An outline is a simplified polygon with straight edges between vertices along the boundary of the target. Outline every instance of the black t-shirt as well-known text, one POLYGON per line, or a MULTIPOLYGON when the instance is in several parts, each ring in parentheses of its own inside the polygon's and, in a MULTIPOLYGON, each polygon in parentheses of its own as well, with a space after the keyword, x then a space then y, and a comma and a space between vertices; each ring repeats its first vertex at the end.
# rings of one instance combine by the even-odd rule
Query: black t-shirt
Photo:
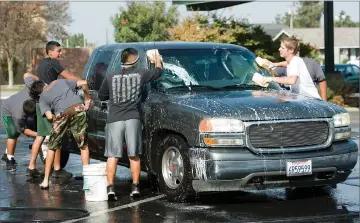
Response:
POLYGON ((39 80, 45 82, 46 84, 50 84, 52 81, 56 80, 62 71, 64 71, 64 69, 61 65, 57 59, 52 59, 48 57, 45 57, 40 63, 37 72, 37 74, 39 78, 39 80))
POLYGON ((139 105, 141 101, 143 86, 147 83, 161 76, 162 70, 161 68, 154 68, 150 70, 131 67, 123 70, 124 71, 116 71, 106 76, 98 92, 98 96, 101 101, 109 100, 108 104, 109 108, 107 119, 107 123, 110 123, 118 121, 125 121, 131 119, 140 119, 139 109, 139 105))

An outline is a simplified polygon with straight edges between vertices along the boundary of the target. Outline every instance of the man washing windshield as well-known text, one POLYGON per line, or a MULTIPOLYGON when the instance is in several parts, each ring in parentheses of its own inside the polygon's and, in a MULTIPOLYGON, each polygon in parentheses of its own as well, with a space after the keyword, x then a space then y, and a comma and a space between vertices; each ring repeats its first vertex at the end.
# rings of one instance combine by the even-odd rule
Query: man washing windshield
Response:
POLYGON ((158 54, 149 59, 155 64, 155 68, 149 70, 136 68, 137 63, 139 59, 139 54, 137 50, 133 48, 128 48, 123 51, 121 55, 121 62, 122 70, 114 72, 106 76, 98 92, 99 99, 102 101, 108 100, 109 110, 107 118, 106 131, 106 135, 105 156, 108 157, 107 162, 107 181, 108 185, 107 189, 109 201, 117 200, 114 188, 114 180, 117 166, 118 158, 122 157, 123 151, 123 145, 126 141, 128 155, 130 162, 130 168, 132 176, 132 184, 130 196, 140 196, 139 186, 140 170, 140 157, 142 146, 142 126, 140 120, 139 106, 141 102, 141 97, 144 85, 160 76, 162 72, 162 57, 158 54))
POLYGON ((287 77, 264 77, 264 84, 271 82, 276 82, 280 84, 291 85, 291 90, 293 93, 305 95, 307 96, 321 99, 317 89, 314 84, 306 65, 302 59, 298 56, 296 56, 299 50, 300 46, 300 42, 294 37, 286 37, 282 39, 280 49, 279 47, 280 56, 286 60, 287 64, 287 77))

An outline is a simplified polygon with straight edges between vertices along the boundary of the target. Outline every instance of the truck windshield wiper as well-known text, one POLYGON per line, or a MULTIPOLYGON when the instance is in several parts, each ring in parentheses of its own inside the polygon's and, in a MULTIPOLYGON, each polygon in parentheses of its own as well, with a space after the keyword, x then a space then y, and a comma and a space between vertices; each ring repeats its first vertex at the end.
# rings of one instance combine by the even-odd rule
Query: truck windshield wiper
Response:
POLYGON ((173 87, 167 89, 167 90, 178 89, 187 89, 191 91, 193 89, 205 89, 216 90, 220 90, 220 88, 215 87, 207 85, 183 85, 179 86, 173 87))
POLYGON ((246 89, 250 88, 251 89, 255 88, 256 89, 263 89, 267 87, 263 87, 259 85, 251 84, 233 84, 235 85, 231 85, 220 87, 223 89, 234 89, 239 88, 246 89))

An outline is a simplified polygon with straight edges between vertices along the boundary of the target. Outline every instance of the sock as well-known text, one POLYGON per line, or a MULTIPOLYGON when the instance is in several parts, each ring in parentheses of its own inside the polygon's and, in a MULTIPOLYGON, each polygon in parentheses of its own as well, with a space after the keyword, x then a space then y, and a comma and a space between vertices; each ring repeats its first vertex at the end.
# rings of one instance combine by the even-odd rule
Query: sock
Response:
POLYGON ((5 154, 7 154, 7 149, 6 147, 5 154))
POLYGON ((8 160, 11 160, 11 158, 14 158, 14 155, 7 155, 8 160))

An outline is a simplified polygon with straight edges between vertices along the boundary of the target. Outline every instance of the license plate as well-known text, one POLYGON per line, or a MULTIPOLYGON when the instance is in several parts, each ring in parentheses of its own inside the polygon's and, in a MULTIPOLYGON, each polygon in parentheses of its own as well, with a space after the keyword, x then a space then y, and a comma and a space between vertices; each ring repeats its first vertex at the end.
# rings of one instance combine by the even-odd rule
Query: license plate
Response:
POLYGON ((305 160, 303 161, 295 161, 287 162, 286 165, 286 172, 287 176, 294 176, 311 175, 312 173, 312 161, 310 160, 305 160))

